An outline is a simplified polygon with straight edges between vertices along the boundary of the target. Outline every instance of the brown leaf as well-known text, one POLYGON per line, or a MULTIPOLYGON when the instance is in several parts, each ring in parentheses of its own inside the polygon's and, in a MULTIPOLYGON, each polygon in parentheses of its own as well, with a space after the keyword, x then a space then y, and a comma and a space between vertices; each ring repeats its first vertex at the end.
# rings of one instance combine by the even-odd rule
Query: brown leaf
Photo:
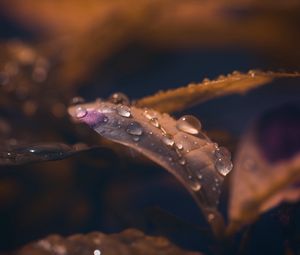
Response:
POLYGON ((65 238, 58 235, 51 235, 46 238, 25 246, 13 254, 18 255, 25 255, 29 254, 40 255, 62 254, 67 255, 90 255, 94 254, 117 255, 150 255, 154 254, 161 255, 200 255, 203 253, 197 252, 185 251, 173 244, 168 239, 161 237, 157 237, 147 236, 138 230, 133 229, 129 229, 117 234, 106 234, 99 232, 93 232, 85 235, 79 234, 71 236, 65 238))
MULTIPOLYGON (((298 150, 300 144, 293 146, 290 142, 286 143, 289 139, 285 138, 285 142, 282 142, 283 138, 279 137, 280 141, 276 141, 280 135, 275 133, 268 129, 271 145, 275 146, 277 150, 269 146, 265 146, 269 151, 265 152, 261 144, 268 141, 262 141, 263 138, 257 135, 257 128, 251 130, 240 144, 231 177, 231 191, 229 209, 230 224, 228 228, 229 233, 234 232, 242 226, 252 222, 262 213, 276 206, 284 201, 289 202, 297 202, 300 198, 300 189, 299 185, 300 179, 300 154, 298 150), (288 146, 286 154, 283 153, 285 143, 288 146), (274 159, 275 154, 278 158, 275 162, 274 159), (276 152, 281 149, 281 153, 276 152), (286 158, 281 158, 284 154, 286 158), (293 147, 293 151, 290 150, 293 147)), ((278 132, 278 130, 292 133, 289 138, 292 136, 296 144, 298 138, 295 137, 295 133, 291 127, 285 130, 279 129, 278 125, 272 130, 278 132)), ((267 118, 268 123, 271 123, 271 119, 267 118)), ((283 126, 288 121, 286 117, 283 126)), ((285 136, 290 135, 285 133, 285 136)))
POLYGON ((102 136, 117 143, 127 146, 141 153, 167 170, 177 178, 186 188, 192 195, 216 233, 221 231, 222 225, 222 218, 217 209, 223 181, 225 176, 232 168, 229 152, 220 148, 208 138, 201 129, 200 124, 196 118, 188 115, 184 120, 177 121, 167 114, 162 114, 153 110, 114 104, 107 101, 97 101, 93 103, 77 105, 69 108, 69 113, 76 119, 87 124, 102 136), (188 124, 188 119, 190 120, 192 124, 188 124), (223 158, 223 151, 226 155, 223 158))
POLYGON ((192 83, 187 86, 162 92, 137 100, 136 105, 139 107, 147 107, 155 109, 161 112, 171 112, 180 111, 208 100, 227 95, 234 94, 242 94, 252 89, 266 84, 270 82, 275 78, 286 77, 299 77, 300 73, 272 72, 250 71, 244 75, 244 73, 234 72, 225 77, 221 76, 215 80, 210 81, 205 79, 202 83, 192 83))

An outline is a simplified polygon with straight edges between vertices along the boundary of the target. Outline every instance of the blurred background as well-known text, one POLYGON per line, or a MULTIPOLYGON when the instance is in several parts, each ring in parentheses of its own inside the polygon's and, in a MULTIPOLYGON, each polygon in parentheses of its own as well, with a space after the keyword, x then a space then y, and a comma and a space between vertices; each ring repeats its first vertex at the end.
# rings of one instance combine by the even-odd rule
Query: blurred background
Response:
MULTIPOLYGON (((97 231, 112 233, 131 227, 139 228, 148 234, 164 235, 183 248, 206 251, 208 245, 201 236, 201 230, 206 225, 199 211, 187 192, 165 171, 137 155, 125 152, 124 148, 110 144, 84 126, 72 123, 65 112, 73 97, 81 97, 88 101, 98 97, 106 98, 115 92, 122 92, 132 100, 144 97, 158 91, 186 85, 191 82, 200 82, 205 78, 212 79, 235 70, 246 72, 250 69, 275 70, 300 70, 300 2, 296 0, 261 1, 255 0, 163 0, 118 0, 114 1, 104 0, 21 1, 13 0, 0 0, 0 220, 0 252, 13 250, 31 241, 42 238, 53 233, 67 235, 97 231), (80 152, 59 161, 25 164, 22 159, 8 157, 7 151, 13 148, 26 152, 36 143, 48 145, 37 147, 43 157, 47 159, 47 153, 61 153, 55 158, 64 158, 70 151, 61 145, 82 143, 101 146, 96 149, 80 152)), ((287 102, 299 102, 300 89, 297 80, 285 79, 253 91, 244 96, 229 96, 213 100, 183 112, 175 113, 175 117, 187 113, 196 115, 214 140, 229 147, 234 153, 237 140, 253 120, 265 110, 287 102)), ((282 248, 282 240, 274 244, 277 237, 263 236, 261 241, 277 250, 282 248)))

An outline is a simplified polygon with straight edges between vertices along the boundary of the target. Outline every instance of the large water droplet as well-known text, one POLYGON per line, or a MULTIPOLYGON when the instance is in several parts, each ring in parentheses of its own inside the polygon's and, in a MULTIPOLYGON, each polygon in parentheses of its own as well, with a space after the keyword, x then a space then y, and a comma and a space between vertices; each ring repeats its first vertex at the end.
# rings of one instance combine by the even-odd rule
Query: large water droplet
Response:
POLYGON ((129 105, 130 102, 128 97, 124 94, 120 92, 112 94, 109 98, 109 101, 115 104, 129 105))
POLYGON ((128 118, 131 116, 131 111, 129 107, 125 105, 121 105, 117 107, 117 112, 120 116, 128 118))
POLYGON ((221 175, 225 176, 232 170, 233 166, 233 165, 230 159, 226 158, 220 158, 216 160, 215 166, 217 170, 221 175))
POLYGON ((79 106, 79 107, 76 108, 75 113, 77 118, 82 118, 86 116, 88 112, 87 111, 85 108, 79 106))
POLYGON ((227 148, 223 147, 218 147, 215 151, 215 153, 214 151, 216 157, 219 158, 226 158, 230 160, 231 158, 231 154, 229 150, 227 148))
POLYGON ((141 136, 143 132, 143 130, 140 124, 136 122, 132 122, 127 128, 126 130, 127 132, 128 133, 132 135, 139 136, 141 136))
POLYGON ((199 120, 195 117, 191 115, 187 115, 183 116, 178 120, 176 125, 177 129, 178 129, 184 132, 194 135, 198 134, 201 130, 201 124, 199 120))
POLYGON ((175 143, 171 135, 167 134, 163 136, 162 140, 164 143, 165 144, 168 146, 172 147, 174 144, 175 143))

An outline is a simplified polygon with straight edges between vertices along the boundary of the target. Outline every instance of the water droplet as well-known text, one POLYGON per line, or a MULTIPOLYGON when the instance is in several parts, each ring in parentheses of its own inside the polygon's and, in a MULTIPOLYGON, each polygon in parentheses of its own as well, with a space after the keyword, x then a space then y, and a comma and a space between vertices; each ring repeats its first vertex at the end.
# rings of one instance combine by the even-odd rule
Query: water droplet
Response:
POLYGON ((153 132, 151 131, 148 133, 151 135, 153 135, 153 132))
POLYGON ((94 250, 94 255, 101 255, 101 251, 97 249, 98 250, 94 250))
POLYGON ((229 150, 227 148, 223 147, 218 147, 215 151, 214 153, 217 158, 226 158, 230 160, 231 158, 231 154, 229 150))
POLYGON ((85 102, 85 100, 81 97, 74 97, 73 99, 72 97, 71 103, 72 105, 81 104, 85 102))
POLYGON ((103 119, 103 122, 106 123, 108 122, 108 117, 105 116, 103 119))
POLYGON ((183 116, 178 120, 176 125, 177 129, 178 129, 184 132, 194 135, 198 134, 201 130, 201 124, 199 120, 195 117, 191 115, 187 115, 183 116))
POLYGON ((178 150, 182 150, 183 149, 183 145, 179 143, 177 144, 176 145, 176 146, 178 150))
POLYGON ((167 134, 166 130, 162 127, 160 127, 161 132, 162 130, 163 135, 166 135, 167 134))
POLYGON ((186 159, 184 158, 180 158, 179 160, 179 164, 184 165, 186 164, 186 159))
POLYGON ((140 137, 138 136, 134 136, 132 137, 133 141, 138 142, 140 139, 140 137))
POLYGON ((129 99, 124 93, 118 92, 113 94, 109 97, 109 101, 115 104, 129 105, 130 103, 129 99))
POLYGON ((139 136, 141 136, 143 132, 143 130, 140 124, 136 122, 131 122, 133 123, 129 123, 131 124, 127 127, 126 132, 132 135, 139 136))
POLYGON ((145 110, 143 113, 143 114, 148 120, 152 120, 150 119, 155 118, 156 114, 155 116, 155 113, 150 110, 145 110))
POLYGON ((221 175, 225 176, 232 170, 233 166, 232 161, 231 163, 230 159, 226 158, 220 158, 216 160, 215 166, 218 171, 221 175))
POLYGON ((171 135, 167 134, 163 136, 162 140, 164 143, 165 144, 168 146, 172 147, 174 144, 175 143, 171 135))
POLYGON ((82 118, 86 116, 88 112, 87 111, 85 108, 81 107, 77 107, 75 111, 77 113, 75 113, 77 118, 82 118))
POLYGON ((128 118, 131 116, 131 112, 129 107, 125 105, 121 105, 117 107, 117 112, 120 116, 128 118))
POLYGON ((200 181, 203 177, 202 174, 198 174, 197 176, 199 180, 200 178, 200 181))
POLYGON ((201 184, 191 176, 189 176, 189 181, 188 181, 190 186, 193 191, 199 191, 201 188, 201 184))
POLYGON ((158 128, 160 127, 160 125, 157 118, 155 117, 150 119, 150 123, 154 126, 158 128))

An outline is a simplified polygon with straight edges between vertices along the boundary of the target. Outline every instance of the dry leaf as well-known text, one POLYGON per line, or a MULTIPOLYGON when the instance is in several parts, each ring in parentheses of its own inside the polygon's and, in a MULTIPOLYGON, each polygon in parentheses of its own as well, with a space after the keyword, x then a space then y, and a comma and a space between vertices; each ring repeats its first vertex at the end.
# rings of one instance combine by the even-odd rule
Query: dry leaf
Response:
POLYGON ((211 81, 206 79, 200 84, 192 83, 187 86, 162 92, 137 100, 136 105, 139 107, 147 107, 155 109, 161 112, 171 112, 180 111, 208 100, 223 96, 237 93, 242 94, 250 90, 268 83, 272 81, 274 78, 287 77, 299 77, 300 73, 271 72, 251 71, 246 74, 235 72, 226 76, 221 76, 217 79, 211 81))
POLYGON ((231 190, 229 210, 230 225, 228 230, 231 234, 243 225, 253 222, 260 214, 284 201, 293 202, 300 200, 300 190, 299 186, 300 178, 300 112, 290 107, 281 110, 269 114, 259 121, 254 130, 250 131, 239 147, 231 178, 231 190))

